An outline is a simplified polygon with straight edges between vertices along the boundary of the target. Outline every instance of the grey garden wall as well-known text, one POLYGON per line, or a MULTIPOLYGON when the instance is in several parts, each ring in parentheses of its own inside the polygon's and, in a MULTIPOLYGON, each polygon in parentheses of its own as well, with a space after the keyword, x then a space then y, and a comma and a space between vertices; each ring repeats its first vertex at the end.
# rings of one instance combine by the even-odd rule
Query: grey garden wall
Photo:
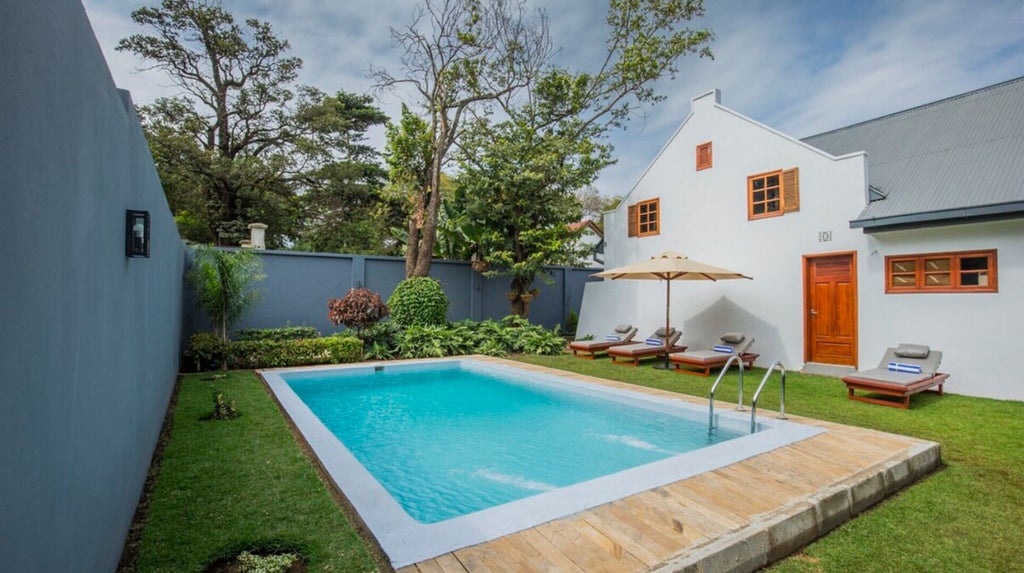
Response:
MULTIPOLYGON (((380 294, 385 302, 404 277, 404 258, 279 251, 259 251, 267 278, 256 285, 262 294, 259 303, 246 313, 234 329, 309 325, 316 327, 323 335, 345 329, 331 325, 327 318, 327 302, 329 298, 341 298, 351 288, 366 287, 380 294)), ((430 274, 440 282, 450 302, 448 318, 453 321, 469 318, 474 320, 499 319, 510 313, 510 304, 504 295, 509 289, 509 279, 502 277, 487 279, 473 270, 468 262, 454 261, 433 261, 430 274)), ((555 284, 549 285, 539 280, 533 285, 542 292, 530 305, 530 321, 550 328, 567 322, 570 311, 579 313, 585 283, 596 270, 564 267, 549 267, 555 284)), ((194 295, 187 291, 185 310, 185 338, 193 332, 209 329, 209 323, 202 311, 194 305, 194 295)))
POLYGON ((115 570, 147 472, 177 372, 181 326, 183 250, 128 94, 116 90, 81 3, 74 0, 0 1, 0 203, 0 560, 0 571, 94 572, 115 570), (125 209, 149 210, 152 218, 152 249, 150 259, 129 259, 124 256, 125 209))

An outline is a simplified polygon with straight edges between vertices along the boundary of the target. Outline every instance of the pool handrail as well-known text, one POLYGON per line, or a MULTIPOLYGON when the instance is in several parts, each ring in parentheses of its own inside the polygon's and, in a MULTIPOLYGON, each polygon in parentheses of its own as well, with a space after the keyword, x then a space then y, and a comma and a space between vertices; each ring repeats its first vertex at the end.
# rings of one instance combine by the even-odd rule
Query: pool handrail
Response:
POLYGON ((738 360, 739 368, 739 390, 737 411, 744 411, 742 400, 743 396, 743 380, 744 364, 740 355, 736 354, 729 357, 717 378, 710 391, 709 404, 709 432, 714 428, 714 396, 718 386, 734 360, 738 360))
POLYGON ((781 375, 780 384, 780 398, 779 419, 786 419, 784 410, 786 370, 781 361, 777 361, 768 368, 753 397, 751 408, 751 433, 754 433, 756 428, 756 411, 758 398, 766 383, 773 371, 778 367, 781 375))

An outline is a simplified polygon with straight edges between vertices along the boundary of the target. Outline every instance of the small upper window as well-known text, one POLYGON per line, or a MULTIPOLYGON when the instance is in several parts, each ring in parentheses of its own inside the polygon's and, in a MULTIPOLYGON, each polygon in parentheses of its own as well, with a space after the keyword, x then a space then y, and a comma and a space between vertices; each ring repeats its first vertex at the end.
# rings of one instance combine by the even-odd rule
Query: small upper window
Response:
POLYGON ((886 293, 931 292, 997 292, 996 250, 982 251, 886 256, 886 293))
POLYGON ((645 236, 656 235, 660 233, 660 201, 658 198, 642 202, 637 204, 637 220, 638 236, 645 236))
POLYGON ((707 142, 696 147, 696 170, 700 170, 707 169, 712 167, 712 142, 707 142))

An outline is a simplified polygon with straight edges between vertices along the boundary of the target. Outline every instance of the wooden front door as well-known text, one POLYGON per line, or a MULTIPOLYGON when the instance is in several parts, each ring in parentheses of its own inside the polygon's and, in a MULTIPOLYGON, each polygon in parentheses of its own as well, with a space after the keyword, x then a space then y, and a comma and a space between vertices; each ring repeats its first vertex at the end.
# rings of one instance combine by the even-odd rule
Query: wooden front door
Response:
POLYGON ((808 256, 804 256, 805 290, 805 361, 841 365, 857 366, 857 318, 856 253, 846 253, 808 256))

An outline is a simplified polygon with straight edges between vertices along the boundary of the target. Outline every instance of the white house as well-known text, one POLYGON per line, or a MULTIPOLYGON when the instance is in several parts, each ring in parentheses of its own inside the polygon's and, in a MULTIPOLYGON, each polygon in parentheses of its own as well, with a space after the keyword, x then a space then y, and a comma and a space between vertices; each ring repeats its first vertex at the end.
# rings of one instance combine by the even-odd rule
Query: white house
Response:
MULTIPOLYGON (((1019 328, 1024 312, 1024 94, 1024 77, 806 139, 798 140, 724 107, 718 90, 693 98, 691 112, 615 211, 605 214, 606 269, 627 264, 672 249, 693 259, 753 276, 754 281, 684 282, 672 286, 672 323, 683 330, 682 343, 706 348, 724 331, 744 331, 755 338, 761 366, 778 360, 791 370, 813 363, 869 368, 875 366, 887 347, 906 342, 925 344, 945 352, 941 369, 951 375, 945 389, 952 393, 1024 400, 1024 374, 1016 359, 1024 344, 1019 328)), ((664 322, 664 285, 653 281, 616 280, 586 285, 578 333, 600 335, 622 321, 635 323, 645 335, 664 322)))
POLYGON ((603 266, 603 262, 604 239, 603 230, 595 223, 587 218, 578 222, 569 225, 569 229, 578 235, 573 246, 584 250, 586 254, 579 259, 576 263, 579 267, 586 268, 599 268, 603 266))

